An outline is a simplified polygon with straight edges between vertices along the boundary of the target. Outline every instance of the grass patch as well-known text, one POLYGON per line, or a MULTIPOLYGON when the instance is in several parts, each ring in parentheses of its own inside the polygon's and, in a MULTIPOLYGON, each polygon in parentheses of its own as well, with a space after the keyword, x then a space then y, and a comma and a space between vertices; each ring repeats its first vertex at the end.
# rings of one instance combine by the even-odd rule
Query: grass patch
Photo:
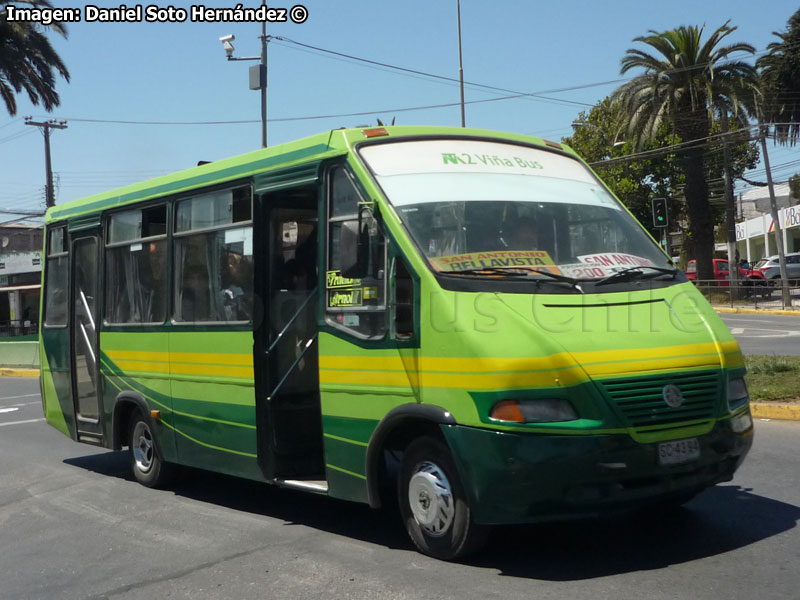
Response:
POLYGON ((756 355, 749 355, 744 357, 747 370, 746 380, 751 400, 777 400, 796 399, 800 398, 800 356, 756 355))

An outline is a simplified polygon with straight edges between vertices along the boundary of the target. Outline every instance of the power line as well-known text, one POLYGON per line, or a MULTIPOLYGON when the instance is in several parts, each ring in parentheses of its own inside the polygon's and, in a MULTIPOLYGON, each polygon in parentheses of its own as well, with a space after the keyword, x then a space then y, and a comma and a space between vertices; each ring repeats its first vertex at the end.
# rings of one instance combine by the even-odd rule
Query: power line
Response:
MULTIPOLYGON (((459 79, 400 66, 364 58, 299 42, 282 36, 273 36, 274 39, 317 51, 323 53, 346 58, 355 61, 378 66, 401 72, 412 74, 457 84, 461 83, 459 79)), ((517 95, 563 103, 590 107, 594 105, 581 102, 543 96, 542 93, 527 93, 489 85, 465 81, 464 84, 473 87, 517 95)))

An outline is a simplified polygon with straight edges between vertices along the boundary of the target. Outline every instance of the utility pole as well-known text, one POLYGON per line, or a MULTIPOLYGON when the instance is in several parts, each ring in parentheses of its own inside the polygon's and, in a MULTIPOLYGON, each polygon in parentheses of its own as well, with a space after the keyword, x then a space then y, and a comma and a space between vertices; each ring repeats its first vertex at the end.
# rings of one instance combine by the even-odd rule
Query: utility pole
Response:
POLYGON ((67 129, 67 121, 64 120, 60 121, 53 119, 43 122, 34 122, 30 116, 25 116, 25 125, 37 126, 41 128, 44 136, 45 146, 46 187, 46 208, 52 207, 55 203, 51 162, 50 139, 50 129, 67 129))
MULTIPOLYGON (((266 33, 266 20, 262 22, 262 33, 260 37, 261 45, 261 61, 258 66, 261 97, 262 140, 262 148, 267 148, 267 46, 269 39, 266 33)), ((266 7, 266 0, 262 0, 262 5, 266 7)))
POLYGON ((779 263, 782 292, 782 296, 784 307, 791 307, 791 299, 789 291, 785 257, 782 234, 782 229, 774 189, 766 142, 767 126, 764 125, 762 120, 759 127, 764 162, 770 198, 771 215, 775 225, 774 234, 779 257, 779 263))
POLYGON ((727 106, 720 106, 720 110, 722 130, 724 171, 724 191, 726 211, 727 248, 728 254, 730 290, 735 296, 738 292, 737 281, 739 277, 739 268, 736 258, 736 245, 735 206, 733 192, 732 163, 729 142, 729 127, 727 106))
POLYGON ((460 91, 461 126, 463 129, 465 126, 465 105, 464 86, 463 63, 462 46, 461 29, 460 0, 457 0, 457 10, 458 32, 459 58, 459 69, 460 91))

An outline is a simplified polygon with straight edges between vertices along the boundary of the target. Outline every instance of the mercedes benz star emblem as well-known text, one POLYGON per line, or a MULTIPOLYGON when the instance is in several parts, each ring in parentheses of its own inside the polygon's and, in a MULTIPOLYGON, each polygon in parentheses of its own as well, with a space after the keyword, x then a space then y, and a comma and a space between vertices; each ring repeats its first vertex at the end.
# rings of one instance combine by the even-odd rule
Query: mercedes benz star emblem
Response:
POLYGON ((675 384, 668 384, 663 387, 662 392, 662 398, 667 405, 672 408, 679 408, 682 404, 684 399, 681 390, 675 384))

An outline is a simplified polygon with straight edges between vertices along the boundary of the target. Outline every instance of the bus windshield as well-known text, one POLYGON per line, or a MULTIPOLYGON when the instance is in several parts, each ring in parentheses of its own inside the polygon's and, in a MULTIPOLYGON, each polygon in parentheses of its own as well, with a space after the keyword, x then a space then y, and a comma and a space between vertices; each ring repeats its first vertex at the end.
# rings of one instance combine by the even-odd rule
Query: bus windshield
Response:
POLYGON ((544 271, 581 280, 603 279, 620 271, 635 268, 675 269, 669 259, 622 206, 579 161, 557 153, 524 146, 486 141, 448 140, 426 140, 364 146, 360 152, 396 212, 433 269, 443 273, 497 274, 498 270, 523 271, 535 276, 544 271))

